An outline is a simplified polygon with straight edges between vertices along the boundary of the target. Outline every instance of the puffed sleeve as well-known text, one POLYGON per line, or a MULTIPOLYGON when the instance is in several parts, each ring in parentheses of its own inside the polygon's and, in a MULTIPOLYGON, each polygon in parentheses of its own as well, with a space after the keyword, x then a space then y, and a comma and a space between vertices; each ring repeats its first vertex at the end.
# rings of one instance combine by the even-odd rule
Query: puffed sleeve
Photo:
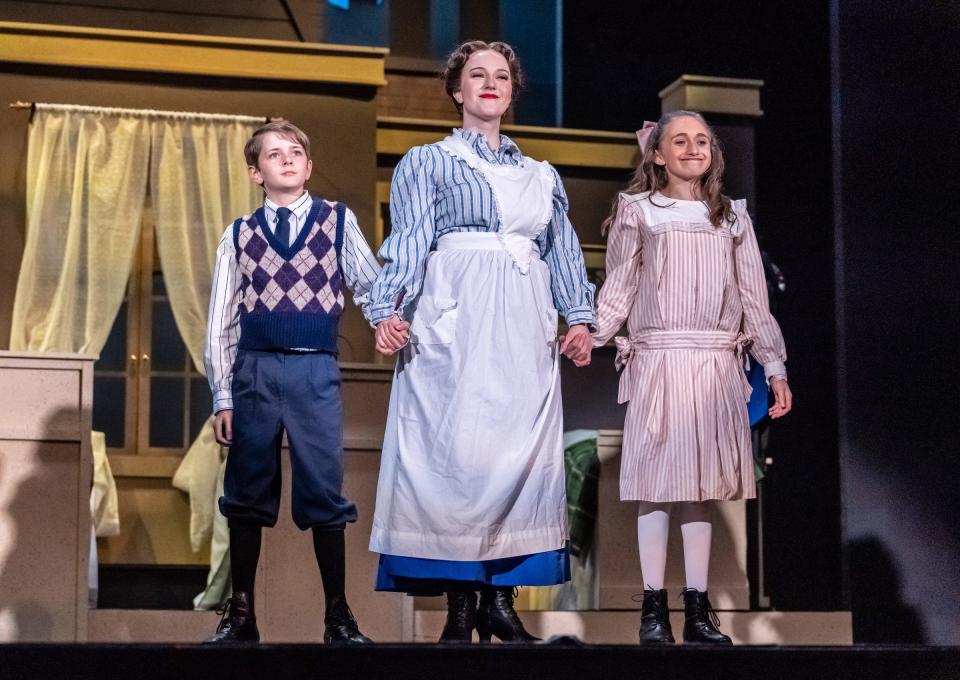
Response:
POLYGON ((763 366, 768 381, 775 377, 786 378, 786 351, 781 329, 770 311, 767 289, 763 266, 753 226, 744 201, 735 201, 734 208, 738 223, 735 227, 741 232, 735 242, 735 257, 738 288, 743 309, 743 332, 751 342, 750 352, 763 366))
POLYGON ((370 293, 370 322, 374 326, 392 315, 402 294, 399 311, 419 294, 425 273, 426 263, 435 235, 434 210, 436 190, 433 172, 437 164, 436 150, 428 146, 420 146, 412 149, 403 157, 394 172, 390 196, 391 233, 377 253, 385 264, 370 293))
POLYGON ((593 334, 593 346, 602 346, 619 330, 628 316, 636 297, 642 263, 642 243, 640 227, 641 215, 636 206, 636 198, 628 194, 620 194, 616 215, 609 234, 606 258, 606 278, 598 296, 596 330, 593 334))
POLYGON ((570 326, 577 324, 594 325, 594 300, 595 286, 588 281, 583 255, 577 235, 568 217, 568 200, 559 174, 551 167, 554 177, 553 210, 550 222, 538 238, 541 254, 550 271, 552 296, 557 309, 570 326))

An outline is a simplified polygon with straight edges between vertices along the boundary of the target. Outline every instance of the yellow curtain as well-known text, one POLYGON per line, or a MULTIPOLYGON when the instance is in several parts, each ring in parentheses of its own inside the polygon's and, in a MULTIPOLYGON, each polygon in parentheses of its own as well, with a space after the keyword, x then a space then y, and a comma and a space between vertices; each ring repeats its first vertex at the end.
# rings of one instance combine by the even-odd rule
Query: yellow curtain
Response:
MULTIPOLYGON (((150 126, 145 118, 122 118, 101 110, 38 104, 28 130, 26 239, 14 304, 10 348, 19 351, 58 352, 98 354, 105 343, 125 293, 137 245, 147 185, 150 126)), ((92 498, 116 499, 116 489, 100 433, 93 433, 94 483, 92 498)), ((120 529, 116 502, 97 503, 93 525, 98 535, 113 535, 120 529)))
POLYGON ((10 345, 16 351, 100 353, 125 294, 136 248, 147 185, 150 127, 145 118, 124 118, 83 110, 64 110, 39 104, 29 128, 27 172, 27 217, 26 238, 14 305, 10 345))
POLYGON ((238 119, 232 116, 230 120, 186 119, 171 118, 155 120, 152 124, 152 154, 150 168, 150 182, 155 208, 157 245, 165 281, 176 324, 198 371, 204 372, 202 359, 216 248, 227 224, 234 219, 255 209, 261 201, 258 188, 249 179, 242 151, 245 143, 262 119, 238 119))
MULTIPOLYGON (((178 118, 155 119, 152 126, 151 190, 154 197, 157 245, 167 290, 178 329, 198 371, 204 374, 203 353, 216 249, 227 223, 252 210, 262 201, 258 188, 249 180, 242 152, 244 144, 263 119, 230 117, 178 118)), ((211 540, 211 569, 206 589, 194 601, 198 608, 217 607, 229 594, 228 534, 225 519, 217 510, 218 482, 222 485, 224 452, 212 437, 212 428, 208 422, 188 450, 173 479, 173 485, 189 494, 191 508, 190 535, 192 548, 197 552, 211 540)))

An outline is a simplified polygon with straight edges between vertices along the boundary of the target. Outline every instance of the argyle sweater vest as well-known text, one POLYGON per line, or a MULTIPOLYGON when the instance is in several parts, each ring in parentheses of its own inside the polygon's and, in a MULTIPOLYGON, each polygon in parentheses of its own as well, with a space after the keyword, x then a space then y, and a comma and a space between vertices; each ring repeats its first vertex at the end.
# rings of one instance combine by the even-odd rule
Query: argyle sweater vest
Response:
POLYGON ((241 217, 233 223, 233 235, 241 284, 239 300, 240 334, 238 348, 257 350, 311 349, 336 352, 340 318, 344 308, 343 278, 339 263, 343 240, 345 205, 315 198, 304 227, 291 246, 279 242, 267 225, 265 212, 262 207, 249 216, 241 217))

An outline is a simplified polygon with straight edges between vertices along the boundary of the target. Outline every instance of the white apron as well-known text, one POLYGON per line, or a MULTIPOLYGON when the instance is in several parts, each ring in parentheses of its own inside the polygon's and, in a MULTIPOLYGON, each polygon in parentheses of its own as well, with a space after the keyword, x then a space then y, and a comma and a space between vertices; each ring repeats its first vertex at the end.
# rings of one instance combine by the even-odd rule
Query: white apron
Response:
POLYGON ((381 554, 459 561, 489 560, 560 549, 567 539, 561 401, 557 340, 557 313, 552 301, 549 271, 534 240, 551 219, 554 181, 550 166, 524 157, 521 166, 499 166, 485 162, 462 140, 448 136, 439 146, 477 171, 491 185, 500 219, 501 232, 457 233, 442 236, 429 256, 422 292, 412 307, 410 343, 401 351, 395 371, 385 434, 370 549, 381 554))

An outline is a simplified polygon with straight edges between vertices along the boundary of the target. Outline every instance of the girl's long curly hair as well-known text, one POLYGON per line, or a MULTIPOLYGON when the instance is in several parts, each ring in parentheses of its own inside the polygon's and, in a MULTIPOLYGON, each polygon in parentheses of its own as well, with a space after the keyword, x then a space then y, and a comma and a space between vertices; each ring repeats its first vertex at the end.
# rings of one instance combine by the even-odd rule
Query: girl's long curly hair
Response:
MULTIPOLYGON (((706 173, 694 180, 696 192, 708 209, 710 222, 716 227, 736 221, 730 199, 722 193, 722 178, 725 166, 723 155, 718 139, 714 131, 699 113, 683 110, 677 110, 663 115, 659 120, 651 136, 630 184, 623 193, 630 194, 661 191, 668 186, 667 168, 655 162, 655 154, 661 144, 664 132, 669 123, 681 117, 691 117, 701 122, 709 131, 711 154, 711 163, 706 173)), ((615 197, 610 215, 602 223, 602 233, 606 234, 616 218, 619 197, 615 197)))

